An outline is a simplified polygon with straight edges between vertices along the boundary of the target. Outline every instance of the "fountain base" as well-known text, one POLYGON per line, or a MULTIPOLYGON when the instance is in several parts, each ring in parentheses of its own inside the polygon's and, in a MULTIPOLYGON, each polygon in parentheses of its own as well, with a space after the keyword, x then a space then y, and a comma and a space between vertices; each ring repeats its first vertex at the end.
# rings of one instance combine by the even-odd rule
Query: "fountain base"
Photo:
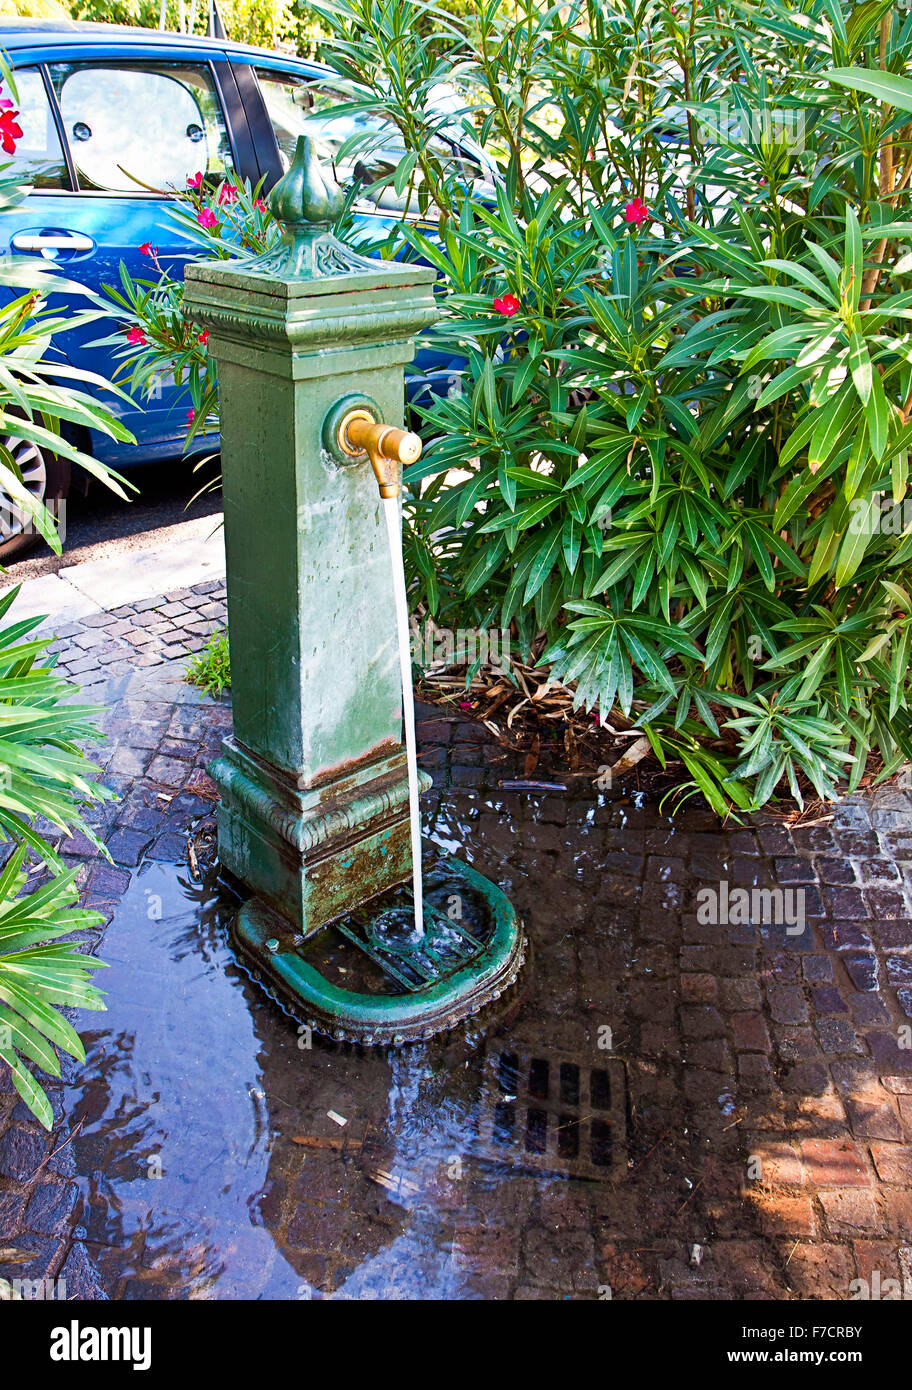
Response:
POLYGON ((403 885, 376 897, 308 937, 298 933, 290 923, 256 897, 242 907, 232 926, 232 940, 247 970, 298 1021, 337 1040, 373 1045, 397 1045, 426 1039, 451 1028, 500 997, 513 984, 525 959, 526 943, 518 914, 502 890, 462 862, 441 854, 424 875, 424 936, 416 936, 412 896, 403 885))

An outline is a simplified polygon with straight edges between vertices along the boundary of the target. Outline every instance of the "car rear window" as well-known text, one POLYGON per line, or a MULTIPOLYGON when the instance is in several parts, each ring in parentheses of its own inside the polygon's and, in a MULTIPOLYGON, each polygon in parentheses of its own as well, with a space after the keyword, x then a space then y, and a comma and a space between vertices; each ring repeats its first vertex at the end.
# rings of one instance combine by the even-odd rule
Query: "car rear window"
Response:
POLYGON ((232 165, 227 129, 211 73, 204 65, 157 65, 126 63, 59 63, 49 67, 80 189, 125 194, 169 193, 185 189, 189 178, 198 173, 214 178, 224 177, 232 165))

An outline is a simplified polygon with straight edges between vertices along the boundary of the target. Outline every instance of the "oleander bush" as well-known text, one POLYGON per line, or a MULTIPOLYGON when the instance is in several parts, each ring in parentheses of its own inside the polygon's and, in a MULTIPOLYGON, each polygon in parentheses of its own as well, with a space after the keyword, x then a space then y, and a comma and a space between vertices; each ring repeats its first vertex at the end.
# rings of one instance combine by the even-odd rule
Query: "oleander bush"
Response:
MULTIPOLYGON (((109 348, 121 365, 119 378, 141 403, 155 388, 163 371, 187 390, 187 446, 201 433, 218 427, 217 383, 214 364, 207 350, 208 330, 202 330, 183 315, 183 279, 174 279, 158 260, 158 248, 147 242, 139 248, 149 259, 149 276, 136 279, 121 262, 119 287, 106 287, 118 329, 97 342, 109 348)), ((199 174, 175 204, 173 216, 182 237, 200 257, 220 259, 256 256, 273 244, 279 232, 260 191, 233 178, 211 184, 199 174)))
MULTIPOLYGON (((57 1007, 103 1009, 101 994, 89 981, 103 963, 80 948, 89 944, 80 934, 104 920, 99 913, 77 906, 76 870, 69 869, 54 843, 79 832, 106 854, 85 814, 85 808, 112 796, 97 780, 102 770, 85 756, 83 745, 99 737, 95 721, 100 709, 73 702, 78 688, 57 676, 47 650, 53 639, 34 635, 42 619, 30 616, 0 628, 0 1062, 9 1068, 15 1088, 46 1129, 53 1124, 52 1106, 29 1064, 60 1077, 59 1049, 84 1061, 80 1038, 57 1007)), ((133 437, 87 388, 117 390, 93 374, 70 368, 54 348, 57 335, 102 316, 99 306, 62 317, 47 300, 63 283, 59 277, 7 255, 0 267, 0 502, 17 506, 58 554, 61 548, 57 517, 24 486, 22 471, 7 441, 21 438, 75 462, 124 496, 121 480, 64 437, 66 425, 98 429, 127 442, 133 437)), ((3 103, 0 125, 5 153, 12 153, 20 136, 13 78, 0 61, 3 103)), ((0 216, 24 196, 8 166, 0 164, 0 216)), ((4 619, 20 591, 16 585, 0 595, 0 620, 4 619)))
MULTIPOLYGON (((477 0, 457 19, 423 0, 318 0, 313 9, 332 38, 321 54, 351 86, 350 110, 371 117, 337 155, 349 161, 391 145, 374 120, 396 127, 402 156, 386 177, 416 215, 400 221, 377 253, 421 256, 439 269, 440 343, 467 361, 461 384, 422 406, 426 456, 409 472, 411 603, 450 628, 512 626, 517 642, 607 720, 614 709, 646 732, 659 758, 686 766, 684 792, 701 791, 720 813, 759 806, 777 794, 830 796, 870 774, 890 775, 912 756, 908 662, 912 632, 912 512, 908 474, 912 408, 912 78, 912 13, 882 0, 765 0, 748 6, 732 0, 577 0, 551 8, 477 0), (455 129, 471 134, 497 167, 494 180, 473 179, 440 139, 455 129)), ((211 369, 198 369, 193 408, 216 409, 211 369)))
MULTIPOLYGON (((16 1089, 44 1126, 52 1125, 51 1103, 25 1061, 59 1077, 61 1070, 57 1047, 84 1061, 83 1047, 71 1024, 57 1013, 55 1006, 103 1009, 101 994, 88 981, 104 963, 80 950, 80 933, 104 921, 98 912, 77 907, 78 893, 74 881, 78 870, 68 868, 52 841, 80 833, 106 854, 82 808, 111 798, 111 793, 97 781, 102 769, 87 759, 82 745, 100 737, 94 722, 99 708, 73 703, 77 688, 57 675, 45 654, 52 640, 33 635, 42 619, 30 617, 0 628, 0 1058, 10 1069, 16 1089)), ((16 585, 0 597, 0 620, 4 619, 20 590, 16 585)))
MULTIPOLYGON (((103 320, 104 310, 78 285, 25 257, 5 256, 0 261, 0 507, 15 509, 59 555, 61 544, 57 515, 25 486, 21 468, 9 446, 11 441, 28 441, 44 451, 69 460, 125 499, 132 486, 74 442, 96 429, 122 442, 133 443, 133 435, 93 392, 104 392, 127 399, 122 390, 93 372, 70 366, 58 348, 60 338, 75 328, 103 320), (55 289, 85 296, 85 309, 62 312, 54 302, 55 289)), ((22 133, 15 110, 3 87, 15 94, 12 75, 6 71, 0 57, 0 99, 9 102, 0 112, 0 136, 7 154, 12 152, 22 133)), ((0 216, 17 207, 27 190, 7 163, 0 162, 0 216)))

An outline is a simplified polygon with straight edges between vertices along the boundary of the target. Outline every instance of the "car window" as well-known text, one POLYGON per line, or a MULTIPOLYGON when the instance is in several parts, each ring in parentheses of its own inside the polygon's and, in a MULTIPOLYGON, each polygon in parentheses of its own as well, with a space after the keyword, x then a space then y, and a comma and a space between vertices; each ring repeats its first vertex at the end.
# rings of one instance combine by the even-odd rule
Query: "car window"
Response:
POLYGON ((80 189, 124 193, 168 192, 186 189, 188 178, 199 172, 214 179, 225 176, 232 164, 226 126, 210 73, 205 66, 69 63, 52 65, 49 70, 60 108, 64 127, 80 189))
POLYGON ((8 166, 6 170, 39 189, 68 189, 71 184, 58 132, 42 76, 38 69, 17 69, 14 74, 18 111, 17 122, 23 133, 17 141, 14 156, 0 155, 0 163, 8 166))
MULTIPOLYGON (((417 198, 413 193, 411 206, 407 208, 408 189, 398 194, 392 184, 393 174, 405 151, 401 137, 394 126, 368 113, 339 110, 351 97, 320 82, 272 69, 257 68, 256 74, 278 144, 283 167, 288 168, 299 134, 312 136, 319 157, 332 167, 340 184, 347 186, 356 181, 368 186, 389 175, 389 183, 369 195, 373 206, 383 211, 398 213, 419 211, 417 198), (375 137, 354 153, 340 160, 339 152, 353 135, 371 133, 375 137)), ((476 162, 463 155, 446 140, 432 136, 432 147, 446 159, 450 170, 464 175, 469 186, 482 176, 482 170, 476 162)))

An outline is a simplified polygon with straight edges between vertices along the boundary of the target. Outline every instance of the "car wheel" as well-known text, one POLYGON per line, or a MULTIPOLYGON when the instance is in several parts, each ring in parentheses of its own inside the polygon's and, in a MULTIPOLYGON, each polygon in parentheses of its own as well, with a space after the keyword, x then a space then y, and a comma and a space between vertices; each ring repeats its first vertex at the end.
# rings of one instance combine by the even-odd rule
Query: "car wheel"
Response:
MULTIPOLYGON (((16 461, 21 471, 24 485, 33 497, 56 511, 55 504, 68 496, 70 481, 70 463, 44 450, 34 442, 7 435, 2 442, 16 461)), ((30 514, 26 513, 0 488, 0 564, 24 554, 41 539, 30 514)))

